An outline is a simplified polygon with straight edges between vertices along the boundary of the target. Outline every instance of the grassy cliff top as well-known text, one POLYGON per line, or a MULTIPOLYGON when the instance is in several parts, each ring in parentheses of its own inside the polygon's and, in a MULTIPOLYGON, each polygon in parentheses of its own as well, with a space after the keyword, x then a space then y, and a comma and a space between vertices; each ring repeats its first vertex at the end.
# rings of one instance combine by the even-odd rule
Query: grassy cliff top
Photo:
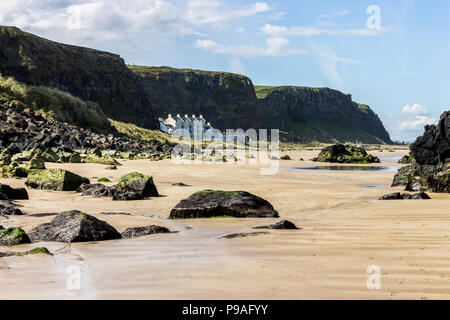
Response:
POLYGON ((214 71, 209 71, 193 69, 185 68, 174 68, 166 66, 158 66, 160 67, 152 66, 147 66, 127 65, 127 67, 137 74, 142 76, 151 75, 158 75, 162 73, 173 73, 186 74, 193 73, 201 75, 209 75, 207 76, 222 75, 235 76, 244 78, 248 78, 243 75, 226 72, 214 71))
POLYGON ((256 85, 258 86, 254 86, 256 95, 258 99, 263 99, 265 98, 272 93, 276 91, 279 91, 287 89, 295 89, 310 90, 315 92, 319 92, 323 90, 333 90, 326 87, 318 88, 309 87, 301 86, 260 86, 256 85))

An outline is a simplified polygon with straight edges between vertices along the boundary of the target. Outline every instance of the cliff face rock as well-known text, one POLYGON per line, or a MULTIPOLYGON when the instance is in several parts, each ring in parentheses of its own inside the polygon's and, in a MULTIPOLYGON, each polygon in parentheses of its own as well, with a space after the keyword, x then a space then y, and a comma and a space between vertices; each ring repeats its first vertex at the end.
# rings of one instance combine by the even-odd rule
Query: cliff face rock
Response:
POLYGON ((338 91, 327 88, 283 87, 255 87, 264 114, 271 120, 271 126, 289 133, 293 132, 295 141, 306 142, 313 140, 328 142, 340 141, 341 142, 358 140, 364 143, 392 143, 390 138, 381 121, 369 106, 356 103, 352 100, 351 96, 338 91))
POLYGON ((450 111, 446 111, 441 116, 438 125, 425 126, 425 132, 410 146, 412 161, 410 165, 401 168, 394 178, 393 186, 405 185, 406 191, 425 191, 430 190, 434 192, 445 193, 450 193, 450 111))
POLYGON ((266 128, 264 118, 259 108, 252 81, 247 77, 240 75, 222 72, 210 72, 187 69, 176 69, 165 67, 151 67, 129 66, 141 79, 147 95, 152 104, 156 114, 162 117, 166 117, 168 113, 185 115, 202 114, 216 128, 222 130, 231 129, 266 128))
POLYGON ((450 161, 450 111, 446 111, 441 115, 440 120, 437 126, 433 125, 425 127, 425 131, 423 136, 418 137, 416 141, 410 146, 411 154, 417 163, 421 165, 433 165, 444 164, 450 161))
POLYGON ((6 77, 11 76, 21 82, 31 85, 40 85, 57 88, 70 93, 82 99, 97 102, 105 113, 114 119, 133 123, 149 128, 156 128, 157 124, 155 116, 152 111, 150 102, 145 94, 139 79, 126 66, 120 56, 105 52, 50 41, 22 31, 18 28, 0 26, 0 74, 6 77))

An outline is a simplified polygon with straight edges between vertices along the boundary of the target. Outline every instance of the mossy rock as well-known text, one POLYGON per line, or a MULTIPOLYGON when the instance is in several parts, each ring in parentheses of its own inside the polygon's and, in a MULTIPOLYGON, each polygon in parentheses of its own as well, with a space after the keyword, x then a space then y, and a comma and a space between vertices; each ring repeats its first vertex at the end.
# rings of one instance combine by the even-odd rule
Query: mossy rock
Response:
POLYGON ((74 154, 71 154, 68 160, 69 163, 81 163, 81 155, 77 153, 72 153, 74 154))
POLYGON ((155 185, 152 177, 136 172, 132 172, 121 177, 118 184, 117 183, 116 188, 124 192, 130 192, 137 193, 144 198, 151 197, 158 197, 159 195, 157 189, 155 185))
POLYGON ((56 163, 60 162, 60 158, 51 148, 47 148, 42 154, 41 157, 44 162, 49 162, 56 163))
POLYGON ((27 234, 20 228, 8 228, 0 230, 0 245, 9 246, 21 244, 31 243, 31 241, 27 234))
POLYGON ((101 177, 100 179, 99 177, 97 181, 100 183, 107 183, 112 182, 107 178, 105 177, 101 177))
POLYGON ((86 158, 84 160, 85 163, 92 163, 108 165, 119 165, 121 164, 114 159, 114 158, 107 156, 105 156, 99 157, 93 154, 88 154, 86 158))
POLYGON ((29 165, 29 169, 32 170, 36 169, 41 170, 46 169, 44 160, 43 159, 41 155, 35 155, 30 161, 29 165))
POLYGON ((82 177, 69 171, 61 169, 47 169, 45 170, 30 170, 28 175, 28 179, 25 184, 29 187, 35 189, 39 189, 59 191, 76 191, 79 186, 84 183, 90 183, 88 179, 82 177))
POLYGON ((53 256, 53 254, 45 247, 39 247, 31 250, 25 251, 24 252, 10 251, 6 252, 6 255, 9 256, 21 256, 34 255, 41 254, 53 256))
POLYGON ((343 163, 356 163, 361 164, 378 163, 380 162, 379 158, 372 155, 368 154, 364 148, 350 145, 337 144, 335 145, 329 146, 321 150, 318 157, 314 158, 313 161, 320 162, 343 163))

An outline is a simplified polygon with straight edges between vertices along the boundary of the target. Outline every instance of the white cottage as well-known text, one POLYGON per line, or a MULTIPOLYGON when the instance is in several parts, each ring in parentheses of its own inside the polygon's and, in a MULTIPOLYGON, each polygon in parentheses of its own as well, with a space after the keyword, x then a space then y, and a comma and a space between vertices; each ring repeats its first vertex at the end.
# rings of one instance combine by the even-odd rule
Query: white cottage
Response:
POLYGON ((166 119, 158 118, 160 125, 160 130, 167 133, 172 134, 175 130, 180 129, 184 129, 188 131, 192 139, 198 140, 202 140, 204 135, 207 130, 212 130, 213 128, 210 123, 206 121, 202 115, 197 116, 193 114, 190 118, 186 113, 183 118, 178 113, 174 119, 170 113, 166 119))

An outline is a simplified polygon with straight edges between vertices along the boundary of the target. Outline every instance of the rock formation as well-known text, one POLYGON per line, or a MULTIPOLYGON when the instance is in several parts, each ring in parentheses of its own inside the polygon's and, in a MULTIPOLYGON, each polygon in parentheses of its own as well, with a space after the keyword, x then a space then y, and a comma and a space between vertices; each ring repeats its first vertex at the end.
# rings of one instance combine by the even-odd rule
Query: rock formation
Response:
POLYGON ((273 206, 267 201, 250 193, 243 191, 224 191, 204 190, 194 194, 178 203, 172 210, 169 219, 208 218, 222 216, 229 216, 238 218, 253 217, 257 218, 278 217, 278 212, 274 210, 273 206))

